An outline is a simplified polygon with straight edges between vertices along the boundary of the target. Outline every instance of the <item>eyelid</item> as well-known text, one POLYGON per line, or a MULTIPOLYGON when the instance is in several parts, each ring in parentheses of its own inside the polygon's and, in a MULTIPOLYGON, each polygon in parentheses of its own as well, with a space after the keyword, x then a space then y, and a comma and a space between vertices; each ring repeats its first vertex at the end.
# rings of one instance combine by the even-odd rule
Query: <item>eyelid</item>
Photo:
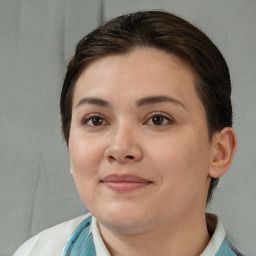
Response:
POLYGON ((156 111, 158 112, 153 112, 147 115, 146 120, 147 121, 143 122, 144 124, 148 123, 151 118, 158 115, 163 117, 164 118, 170 122, 168 124, 174 123, 175 121, 175 119, 171 116, 168 114, 164 112, 156 111))
POLYGON ((80 126, 84 126, 87 125, 89 127, 98 127, 103 126, 107 124, 109 124, 109 123, 103 115, 98 113, 90 113, 79 120, 79 124, 80 126), (94 117, 98 117, 103 119, 103 120, 107 123, 99 126, 94 126, 86 124, 94 117))
MULTIPOLYGON (((90 127, 98 127, 110 124, 107 120, 107 118, 103 115, 99 113, 95 112, 96 113, 91 113, 81 118, 78 122, 78 123, 80 126, 84 126, 86 125, 90 127), (104 124, 97 126, 87 125, 87 123, 94 117, 98 117, 103 119, 105 123, 106 124, 104 124)), ((159 111, 155 111, 157 112, 152 112, 147 115, 143 124, 147 124, 152 117, 157 116, 161 116, 166 120, 168 121, 168 124, 175 122, 175 119, 169 114, 159 111)), ((167 125, 166 123, 165 125, 167 125)))

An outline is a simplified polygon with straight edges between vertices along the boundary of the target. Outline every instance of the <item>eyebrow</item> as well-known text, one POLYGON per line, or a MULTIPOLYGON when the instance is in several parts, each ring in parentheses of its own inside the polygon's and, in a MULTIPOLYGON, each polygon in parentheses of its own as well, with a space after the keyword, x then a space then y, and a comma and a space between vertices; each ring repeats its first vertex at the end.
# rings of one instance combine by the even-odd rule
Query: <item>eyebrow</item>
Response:
POLYGON ((104 107, 110 108, 111 106, 112 105, 108 102, 104 100, 99 98, 90 97, 86 97, 79 100, 79 101, 77 105, 76 104, 76 108, 77 108, 85 104, 90 104, 99 106, 104 107))
POLYGON ((159 95, 161 96, 156 96, 141 98, 143 99, 138 100, 136 104, 140 107, 141 106, 155 104, 160 103, 169 102, 182 107, 185 108, 184 104, 180 101, 172 97, 167 96, 163 96, 159 95))
MULTIPOLYGON (((160 103, 169 102, 182 107, 185 108, 184 104, 180 101, 172 97, 167 96, 163 96, 159 95, 161 96, 152 96, 143 98, 137 101, 136 104, 139 107, 146 105, 150 105, 160 103)), ((96 105, 102 107, 110 108, 113 106, 107 101, 99 98, 91 97, 85 97, 81 99, 80 99, 76 107, 77 108, 85 104, 89 104, 96 105)))

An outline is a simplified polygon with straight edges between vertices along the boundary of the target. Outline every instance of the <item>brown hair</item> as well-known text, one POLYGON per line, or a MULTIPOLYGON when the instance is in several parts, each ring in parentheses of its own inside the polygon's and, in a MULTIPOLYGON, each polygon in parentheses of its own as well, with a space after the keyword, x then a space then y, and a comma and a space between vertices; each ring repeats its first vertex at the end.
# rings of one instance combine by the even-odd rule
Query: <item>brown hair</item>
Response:
MULTIPOLYGON (((209 135, 210 140, 215 132, 219 131, 225 127, 231 127, 232 125, 231 86, 229 70, 225 60, 219 50, 207 36, 197 28, 188 22, 172 14, 162 11, 147 11, 143 12, 138 12, 118 17, 103 24, 83 38, 77 45, 75 53, 68 66, 62 89, 60 103, 62 126, 63 135, 68 144, 72 112, 72 97, 76 81, 86 66, 94 60, 110 54, 125 54, 137 47, 147 47, 160 49, 175 55, 191 67, 197 78, 195 86, 197 92, 206 112, 209 135)), ((209 189, 207 201, 211 199, 213 191, 219 180, 212 177, 209 189)))

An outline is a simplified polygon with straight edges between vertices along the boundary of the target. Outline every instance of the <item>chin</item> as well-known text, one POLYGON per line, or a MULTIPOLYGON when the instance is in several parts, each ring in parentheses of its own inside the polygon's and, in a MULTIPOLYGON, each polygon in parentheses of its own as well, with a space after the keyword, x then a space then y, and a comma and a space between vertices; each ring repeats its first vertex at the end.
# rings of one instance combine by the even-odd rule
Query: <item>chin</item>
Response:
POLYGON ((129 233, 129 234, 138 232, 146 226, 147 226, 147 222, 151 222, 145 218, 145 214, 144 213, 137 210, 130 206, 131 207, 124 207, 118 206, 120 207, 114 206, 116 207, 108 207, 107 210, 91 213, 95 216, 99 223, 109 229, 115 230, 122 233, 129 233))
POLYGON ((143 232, 144 232, 149 229, 149 228, 147 224, 145 221, 140 221, 128 219, 116 219, 115 221, 113 218, 110 222, 110 220, 105 220, 99 221, 99 223, 109 230, 111 230, 121 234, 131 235, 136 234, 143 232))

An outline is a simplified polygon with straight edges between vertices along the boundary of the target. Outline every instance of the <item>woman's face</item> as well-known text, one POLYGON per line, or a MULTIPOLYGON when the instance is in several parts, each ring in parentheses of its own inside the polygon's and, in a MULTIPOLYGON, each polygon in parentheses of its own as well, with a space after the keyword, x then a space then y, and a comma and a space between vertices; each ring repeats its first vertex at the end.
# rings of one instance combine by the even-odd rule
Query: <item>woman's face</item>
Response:
POLYGON ((156 49, 144 48, 139 48, 125 55, 113 55, 102 58, 91 63, 83 72, 77 81, 73 96, 72 117, 69 144, 71 171, 81 198, 86 206, 104 227, 125 232, 134 232, 144 230, 149 230, 155 227, 172 225, 188 216, 200 216, 204 213, 208 188, 210 180, 208 174, 211 167, 212 155, 212 146, 209 140, 205 112, 204 108, 195 90, 194 77, 193 72, 177 58, 172 55, 156 49))

